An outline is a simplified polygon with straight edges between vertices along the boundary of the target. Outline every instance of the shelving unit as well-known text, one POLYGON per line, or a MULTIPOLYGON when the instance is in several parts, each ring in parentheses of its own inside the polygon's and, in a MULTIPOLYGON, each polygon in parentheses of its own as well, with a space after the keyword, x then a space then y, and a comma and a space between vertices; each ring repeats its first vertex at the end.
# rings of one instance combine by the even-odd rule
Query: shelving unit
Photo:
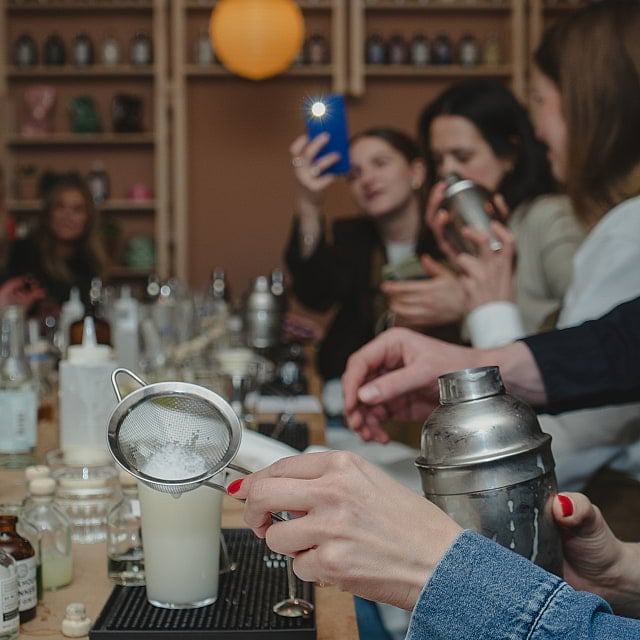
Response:
POLYGON ((352 96, 361 96, 365 93, 367 79, 399 77, 425 79, 433 78, 454 80, 476 76, 505 78, 510 81, 511 87, 517 95, 524 96, 526 75, 525 18, 524 0, 460 0, 456 2, 440 0, 431 0, 425 3, 418 0, 405 0, 401 3, 387 0, 350 0, 350 79, 349 90, 352 96), (427 24, 429 38, 440 32, 463 27, 462 33, 482 29, 484 23, 494 25, 497 19, 501 24, 498 35, 505 62, 498 65, 427 64, 422 66, 408 65, 370 65, 365 62, 365 45, 370 29, 369 24, 374 22, 376 31, 388 29, 388 24, 393 24, 393 29, 397 31, 397 19, 402 19, 404 25, 414 31, 418 30, 418 24, 427 24), (474 22, 471 28, 461 18, 473 17, 474 22))
MULTIPOLYGON (((0 98, 4 125, 0 133, 0 150, 8 212, 20 220, 32 219, 39 212, 39 201, 29 197, 16 198, 17 169, 28 165, 40 172, 48 170, 88 172, 96 159, 102 161, 110 178, 112 198, 98 207, 112 222, 116 220, 123 233, 122 244, 131 236, 141 233, 152 236, 155 248, 154 272, 166 278, 172 271, 169 259, 169 84, 167 42, 168 24, 168 0, 53 0, 45 4, 28 0, 1 0, 0 31, 4 44, 0 49, 0 98), (17 115, 22 94, 26 88, 36 84, 46 84, 55 88, 57 102, 53 133, 28 137, 20 133, 17 115), (40 50, 48 34, 59 33, 67 47, 67 62, 60 66, 38 64, 31 67, 19 67, 13 64, 12 53, 17 36, 22 32, 31 33, 40 50), (153 64, 138 66, 126 61, 112 66, 98 63, 99 44, 106 33, 114 32, 120 42, 123 57, 128 58, 128 42, 137 31, 147 31, 153 41, 153 64), (143 101, 143 131, 139 133, 115 133, 111 131, 110 112, 111 99, 118 93, 140 95, 143 101), (67 118, 67 101, 75 95, 89 95, 95 99, 102 122, 103 133, 72 133, 67 118), (88 33, 94 44, 95 64, 77 67, 71 62, 70 45, 72 38, 81 31, 88 33), (125 193, 133 183, 145 183, 153 190, 153 199, 142 201, 129 200, 125 193)), ((111 262, 107 266, 107 278, 136 280, 148 276, 148 271, 124 266, 115 255, 110 255, 111 262)))
MULTIPOLYGON (((332 91, 348 95, 351 132, 380 123, 412 132, 419 109, 450 83, 469 77, 495 77, 505 82, 525 101, 530 70, 530 56, 546 23, 586 3, 567 0, 297 0, 306 20, 307 34, 322 33, 329 45, 329 63, 311 66, 296 63, 278 77, 259 83, 238 78, 219 64, 196 64, 193 41, 207 28, 214 0, 0 0, 0 119, 0 162, 3 169, 8 211, 18 219, 27 221, 37 215, 39 204, 32 192, 18 197, 12 185, 16 169, 30 165, 61 170, 78 169, 86 173, 96 157, 102 159, 111 178, 111 199, 99 207, 106 221, 117 223, 127 238, 138 234, 153 235, 156 251, 155 271, 162 277, 174 276, 190 284, 199 284, 218 260, 231 266, 240 250, 247 265, 238 268, 242 285, 249 274, 278 264, 289 221, 289 171, 287 146, 303 129, 300 103, 303 96, 332 91), (117 65, 16 67, 11 56, 17 36, 24 31, 32 34, 40 48, 47 34, 59 30, 68 48, 74 35, 83 29, 91 36, 96 50, 110 29, 124 48, 139 26, 151 34, 154 44, 153 65, 139 67, 124 61, 117 65), (388 37, 398 32, 408 40, 418 31, 430 38, 445 32, 455 41, 469 31, 482 43, 489 33, 497 35, 503 57, 499 65, 367 65, 364 57, 367 36, 375 30, 388 37), (74 95, 94 95, 102 114, 107 114, 114 93, 133 93, 143 95, 145 132, 137 134, 109 133, 109 117, 103 116, 104 134, 69 134, 65 102, 74 95), (55 133, 35 139, 18 135, 15 106, 26 86, 44 83, 56 87, 59 97, 55 133), (130 201, 127 188, 135 181, 152 187, 153 197, 147 201, 130 201)), ((124 267, 117 255, 109 274, 114 279, 146 277, 146 271, 124 267)), ((336 212, 349 204, 348 194, 337 198, 336 212)))

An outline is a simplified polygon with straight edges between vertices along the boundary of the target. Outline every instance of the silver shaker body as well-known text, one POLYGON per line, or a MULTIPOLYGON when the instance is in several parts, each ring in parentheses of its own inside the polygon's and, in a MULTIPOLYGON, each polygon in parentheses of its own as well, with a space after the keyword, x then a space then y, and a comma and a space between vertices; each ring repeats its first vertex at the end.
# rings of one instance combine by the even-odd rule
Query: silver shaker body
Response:
POLYGON ((490 246, 492 250, 499 250, 502 246, 500 241, 491 230, 490 224, 492 219, 496 218, 496 210, 489 193, 483 188, 468 179, 462 179, 456 174, 452 173, 445 176, 444 180, 447 185, 442 204, 451 214, 451 223, 447 231, 448 238, 458 250, 472 253, 476 250, 474 246, 470 246, 460 233, 461 227, 468 226, 488 234, 490 238, 490 246))
POLYGON ((277 346, 280 342, 283 321, 286 308, 286 303, 283 290, 280 294, 273 292, 270 278, 263 276, 259 276, 253 281, 251 289, 246 297, 244 309, 244 328, 248 345, 254 348, 262 349, 277 346))
POLYGON ((453 372, 439 378, 441 406, 436 409, 425 423, 422 430, 421 455, 415 462, 420 473, 425 497, 444 510, 462 527, 472 529, 529 559, 536 564, 558 575, 562 573, 562 555, 560 535, 552 517, 551 502, 557 491, 553 459, 550 447, 551 437, 541 431, 535 412, 527 404, 506 393, 497 366, 453 372))

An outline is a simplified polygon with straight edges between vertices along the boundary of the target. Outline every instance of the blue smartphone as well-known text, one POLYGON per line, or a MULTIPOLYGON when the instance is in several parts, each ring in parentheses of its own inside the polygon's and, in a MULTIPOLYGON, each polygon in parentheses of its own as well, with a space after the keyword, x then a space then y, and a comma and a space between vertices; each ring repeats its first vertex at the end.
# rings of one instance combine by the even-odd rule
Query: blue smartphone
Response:
POLYGON ((316 157, 320 157, 332 152, 340 152, 340 159, 335 163, 326 169, 324 173, 343 174, 348 173, 350 169, 349 154, 349 139, 345 101, 344 96, 336 94, 330 94, 317 97, 310 97, 305 100, 304 113, 307 133, 310 139, 324 132, 328 132, 330 136, 329 140, 316 157))

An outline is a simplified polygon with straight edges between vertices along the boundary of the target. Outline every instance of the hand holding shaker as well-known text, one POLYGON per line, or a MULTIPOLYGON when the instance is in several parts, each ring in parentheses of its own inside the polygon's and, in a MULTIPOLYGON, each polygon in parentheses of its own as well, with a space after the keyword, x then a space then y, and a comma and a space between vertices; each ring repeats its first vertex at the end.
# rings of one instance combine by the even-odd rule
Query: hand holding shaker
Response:
POLYGON ((491 221, 498 218, 494 203, 488 191, 470 180, 460 178, 455 172, 445 176, 444 181, 447 185, 441 206, 449 211, 452 219, 445 232, 447 238, 459 252, 476 253, 475 247, 466 241, 460 231, 465 225, 489 234, 491 250, 497 251, 503 246, 491 230, 491 221))
POLYGON ((542 432, 535 413, 528 405, 505 391, 498 367, 484 367, 453 372, 439 377, 440 405, 423 425, 421 441, 421 456, 415 461, 420 473, 425 497, 442 509, 462 527, 474 530, 525 557, 549 571, 561 576, 562 566, 561 540, 551 512, 551 502, 557 491, 553 459, 550 448, 551 436, 542 432))

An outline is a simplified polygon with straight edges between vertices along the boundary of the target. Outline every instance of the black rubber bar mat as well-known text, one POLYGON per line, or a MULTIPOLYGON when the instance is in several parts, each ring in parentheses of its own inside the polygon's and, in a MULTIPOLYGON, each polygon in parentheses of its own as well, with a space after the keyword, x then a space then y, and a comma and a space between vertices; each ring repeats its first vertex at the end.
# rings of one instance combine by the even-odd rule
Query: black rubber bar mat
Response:
MULTIPOLYGON (((172 610, 155 607, 147 602, 145 587, 116 586, 90 632, 91 640, 112 639, 116 636, 133 640, 187 640, 191 638, 219 640, 237 640, 267 638, 281 638, 285 640, 316 640, 315 614, 305 618, 285 618, 272 613, 272 607, 276 602, 286 597, 288 592, 284 557, 272 552, 249 529, 223 529, 231 560, 238 564, 234 571, 221 574, 218 599, 214 604, 195 609, 172 610)), ((297 596, 314 603, 314 585, 296 579, 297 596)))

